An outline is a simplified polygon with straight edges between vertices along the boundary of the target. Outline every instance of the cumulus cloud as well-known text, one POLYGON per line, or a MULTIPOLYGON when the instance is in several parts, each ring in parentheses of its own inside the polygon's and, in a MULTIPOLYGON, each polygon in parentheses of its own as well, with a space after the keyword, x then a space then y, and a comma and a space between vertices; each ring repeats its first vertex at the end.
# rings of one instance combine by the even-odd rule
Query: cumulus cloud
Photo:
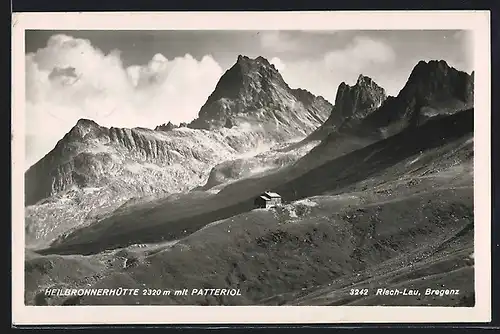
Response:
POLYGON ((397 91, 396 87, 400 88, 400 82, 391 81, 389 77, 384 77, 384 66, 391 65, 396 60, 396 55, 392 47, 383 41, 362 36, 358 36, 341 48, 334 48, 320 55, 315 59, 308 60, 286 61, 280 61, 281 66, 286 66, 286 71, 283 72, 284 79, 293 87, 300 87, 310 90, 313 94, 321 95, 333 102, 339 84, 343 81, 353 85, 360 73, 370 76, 375 79, 379 78, 383 81, 379 84, 387 84, 392 91, 397 91))
POLYGON ((375 40, 365 37, 360 36, 355 38, 352 42, 343 49, 330 51, 323 57, 326 65, 333 68, 341 66, 345 69, 351 71, 359 71, 364 69, 369 66, 384 63, 392 62, 395 58, 395 54, 392 48, 387 44, 381 41, 375 40))
POLYGON ((73 126, 79 118, 89 118, 104 126, 127 127, 152 127, 168 121, 176 123, 193 120, 213 89, 223 72, 219 64, 208 54, 200 60, 194 59, 190 54, 169 60, 161 54, 153 55, 149 63, 124 67, 119 49, 106 54, 92 45, 88 40, 78 39, 65 35, 53 35, 45 47, 26 55, 26 122, 27 140, 26 161, 29 166, 38 160, 55 146, 56 142, 73 126))

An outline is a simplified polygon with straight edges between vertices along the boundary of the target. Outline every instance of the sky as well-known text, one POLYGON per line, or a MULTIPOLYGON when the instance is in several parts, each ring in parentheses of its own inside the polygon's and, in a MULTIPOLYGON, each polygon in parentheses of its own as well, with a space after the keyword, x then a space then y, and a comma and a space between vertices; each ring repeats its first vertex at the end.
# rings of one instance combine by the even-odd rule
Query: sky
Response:
POLYGON ((466 31, 397 30, 345 31, 160 31, 81 31, 31 31, 25 33, 26 89, 26 146, 25 161, 28 168, 54 148, 55 144, 82 118, 89 118, 106 127, 153 127, 170 121, 176 124, 194 119, 221 77, 236 61, 239 54, 253 58, 263 56, 273 63, 291 88, 304 88, 333 102, 340 82, 354 84, 359 74, 367 75, 384 88, 389 95, 395 96, 404 85, 412 69, 419 60, 443 59, 455 68, 470 73, 473 69, 471 34, 466 31))

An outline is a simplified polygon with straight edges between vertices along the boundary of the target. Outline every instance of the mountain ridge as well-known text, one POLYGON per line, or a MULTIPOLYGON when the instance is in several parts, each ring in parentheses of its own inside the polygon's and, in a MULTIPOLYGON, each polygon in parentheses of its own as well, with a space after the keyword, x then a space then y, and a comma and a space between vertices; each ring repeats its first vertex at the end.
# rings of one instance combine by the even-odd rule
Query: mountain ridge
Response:
POLYGON ((396 96, 386 96, 377 108, 364 113, 360 113, 361 117, 353 117, 339 118, 334 106, 328 121, 321 127, 306 138, 302 143, 321 138, 322 142, 311 150, 310 154, 315 156, 316 164, 322 163, 326 157, 339 156, 396 134, 409 127, 417 127, 436 117, 441 117, 472 108, 473 106, 474 76, 449 66, 444 60, 432 60, 430 61, 419 61, 413 68, 405 84, 396 96))
POLYGON ((39 239, 49 234, 54 235, 66 227, 59 220, 74 220, 77 225, 83 220, 92 221, 116 209, 122 203, 136 197, 160 196, 189 190, 206 183, 211 169, 218 164, 224 161, 257 154, 276 145, 305 136, 319 126, 329 115, 331 104, 323 98, 317 97, 306 90, 290 89, 273 65, 261 56, 254 59, 241 56, 233 67, 223 76, 205 104, 210 105, 216 97, 235 97, 232 101, 236 109, 224 110, 232 117, 225 119, 219 112, 213 113, 205 107, 200 109, 199 122, 218 123, 208 128, 193 126, 197 121, 177 126, 170 122, 157 126, 154 130, 140 127, 129 128, 105 127, 90 119, 82 118, 61 138, 52 150, 25 172, 25 204, 27 208, 28 229, 39 239), (255 104, 251 101, 256 101, 259 110, 250 109, 255 104), (233 75, 240 81, 237 85, 232 79, 233 75), (236 93, 233 87, 239 87, 236 93))
POLYGON ((424 123, 427 119, 444 114, 448 114, 473 107, 474 93, 474 76, 448 65, 445 60, 432 60, 428 61, 419 61, 412 70, 405 85, 396 96, 386 100, 381 106, 378 111, 367 116, 363 121, 362 127, 372 128, 372 132, 382 128, 381 134, 386 137, 399 131, 406 126, 417 126, 424 123))

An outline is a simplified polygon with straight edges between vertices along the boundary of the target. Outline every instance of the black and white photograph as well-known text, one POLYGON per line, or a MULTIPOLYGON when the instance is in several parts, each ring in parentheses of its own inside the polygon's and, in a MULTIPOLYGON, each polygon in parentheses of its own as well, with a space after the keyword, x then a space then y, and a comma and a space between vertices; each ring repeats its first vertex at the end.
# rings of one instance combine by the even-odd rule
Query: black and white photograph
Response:
POLYGON ((22 201, 18 233, 23 233, 23 288, 24 306, 62 306, 71 313, 74 306, 205 306, 195 312, 204 312, 212 306, 293 306, 406 307, 472 309, 478 304, 477 243, 488 243, 489 234, 477 240, 478 224, 488 225, 490 221, 478 221, 476 203, 480 200, 475 184, 478 177, 477 143, 478 117, 489 117, 490 109, 478 110, 478 89, 490 89, 476 82, 478 65, 490 60, 477 60, 478 34, 469 26, 450 28, 348 28, 336 27, 267 29, 265 23, 246 30, 239 27, 174 29, 128 27, 124 19, 121 29, 86 27, 25 28, 19 62, 23 62, 23 102, 21 129, 15 135, 24 134, 17 168, 22 176, 22 201))

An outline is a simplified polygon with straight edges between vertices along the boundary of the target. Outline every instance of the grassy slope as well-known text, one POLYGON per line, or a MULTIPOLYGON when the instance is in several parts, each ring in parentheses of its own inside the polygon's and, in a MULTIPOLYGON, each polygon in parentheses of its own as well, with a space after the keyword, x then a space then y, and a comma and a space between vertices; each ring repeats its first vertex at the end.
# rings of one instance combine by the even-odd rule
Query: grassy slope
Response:
MULTIPOLYGON (((412 189, 406 194, 389 199, 378 197, 374 192, 368 196, 360 193, 337 196, 314 197, 310 199, 316 206, 298 203, 277 211, 256 210, 233 217, 209 226, 181 240, 173 246, 152 250, 146 248, 141 251, 120 251, 107 257, 117 263, 127 258, 132 264, 129 268, 110 263, 110 268, 103 270, 96 264, 89 272, 77 271, 67 265, 77 262, 77 257, 48 256, 44 261, 64 258, 66 262, 54 265, 50 274, 38 271, 38 275, 46 275, 74 286, 85 286, 87 281, 75 285, 78 277, 88 277, 104 271, 103 277, 93 287, 110 287, 167 289, 232 287, 242 289, 242 297, 167 297, 84 297, 77 303, 86 304, 245 304, 263 304, 272 305, 288 303, 311 304, 340 304, 355 301, 347 299, 346 289, 353 287, 351 283, 361 280, 360 287, 391 286, 462 268, 465 278, 460 285, 463 292, 473 289, 471 261, 468 257, 473 249, 473 232, 472 187, 447 188, 416 192, 412 189), (62 270, 68 270, 75 278, 70 282, 62 270)), ((95 255, 80 258, 80 268, 89 268, 91 263, 100 263, 95 255)), ((31 290, 43 286, 32 270, 31 290)), ((399 303, 419 304, 415 298, 407 298, 399 303)), ((381 302, 368 299, 357 303, 366 304, 381 302)), ((435 281, 426 285, 438 288, 435 281)), ((451 302, 441 297, 440 302, 451 302)))

